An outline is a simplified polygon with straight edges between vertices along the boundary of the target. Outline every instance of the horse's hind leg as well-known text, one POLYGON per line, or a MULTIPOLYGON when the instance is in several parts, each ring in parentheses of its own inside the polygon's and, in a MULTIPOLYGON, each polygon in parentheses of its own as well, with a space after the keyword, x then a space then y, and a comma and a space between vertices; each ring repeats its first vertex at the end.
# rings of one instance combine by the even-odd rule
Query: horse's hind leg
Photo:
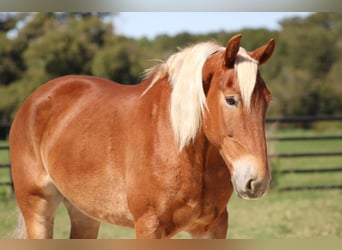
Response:
POLYGON ((53 237, 53 232, 54 218, 56 209, 62 198, 60 194, 56 188, 52 184, 41 188, 36 187, 33 189, 30 188, 26 189, 22 189, 16 193, 18 204, 24 219, 22 226, 25 226, 26 232, 26 237, 30 239, 47 239, 53 237))
POLYGON ((66 207, 68 211, 71 222, 71 229, 70 238, 73 239, 96 239, 99 231, 100 222, 97 221, 89 217, 84 214, 70 203, 70 202, 65 199, 64 198, 63 202, 66 207))

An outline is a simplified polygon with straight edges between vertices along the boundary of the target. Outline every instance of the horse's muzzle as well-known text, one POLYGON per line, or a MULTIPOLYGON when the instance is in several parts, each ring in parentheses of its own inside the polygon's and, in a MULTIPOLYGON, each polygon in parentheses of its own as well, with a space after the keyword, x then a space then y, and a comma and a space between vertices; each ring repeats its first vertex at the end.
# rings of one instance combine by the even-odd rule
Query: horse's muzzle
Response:
POLYGON ((271 177, 268 173, 268 171, 264 171, 268 167, 258 168, 257 161, 252 158, 254 157, 244 157, 241 159, 233 162, 233 166, 234 172, 232 176, 232 182, 235 190, 237 194, 240 198, 247 199, 256 199, 261 197, 267 193, 271 179, 271 177), (267 174, 264 173, 267 172, 267 174))

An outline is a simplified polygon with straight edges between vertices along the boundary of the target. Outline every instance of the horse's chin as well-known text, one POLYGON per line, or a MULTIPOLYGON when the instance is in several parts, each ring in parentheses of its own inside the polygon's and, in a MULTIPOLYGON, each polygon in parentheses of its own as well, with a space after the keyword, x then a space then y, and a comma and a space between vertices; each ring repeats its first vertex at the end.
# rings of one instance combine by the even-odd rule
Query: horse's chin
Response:
POLYGON ((260 192, 255 194, 246 192, 239 190, 236 189, 233 183, 234 189, 235 191, 237 196, 242 199, 247 200, 256 200, 261 198, 267 194, 268 188, 267 189, 266 188, 264 192, 260 192))

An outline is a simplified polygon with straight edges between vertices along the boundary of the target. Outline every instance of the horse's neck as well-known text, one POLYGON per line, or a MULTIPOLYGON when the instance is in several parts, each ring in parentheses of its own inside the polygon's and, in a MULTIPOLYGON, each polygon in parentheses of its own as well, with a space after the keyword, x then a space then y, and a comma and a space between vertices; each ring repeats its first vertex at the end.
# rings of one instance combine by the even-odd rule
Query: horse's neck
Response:
POLYGON ((187 153, 188 157, 194 160, 193 164, 201 165, 204 174, 209 174, 218 170, 218 169, 222 169, 227 170, 227 168, 217 148, 209 142, 202 131, 200 131, 197 136, 194 142, 184 149, 187 153))
MULTIPOLYGON (((191 161, 192 168, 195 168, 200 171, 205 175, 210 175, 210 178, 214 178, 215 174, 215 171, 228 171, 227 168, 218 151, 214 146, 210 144, 204 133, 202 129, 200 129, 194 141, 192 141, 182 150, 181 154, 185 154, 181 157, 186 161, 191 161)), ((150 78, 140 84, 142 92, 143 93, 142 98, 148 99, 146 105, 155 105, 155 102, 158 102, 158 107, 160 108, 160 112, 168 112, 170 103, 169 105, 170 100, 167 100, 169 97, 172 90, 166 79, 161 79, 151 87, 149 84, 151 83, 150 78)), ((171 118, 168 116, 167 120, 171 118)), ((170 129, 172 127, 170 123, 170 129)), ((225 172, 224 175, 228 175, 225 172)))
POLYGON ((228 201, 233 190, 231 182, 231 177, 229 173, 228 169, 217 148, 213 145, 206 139, 204 135, 200 134, 196 139, 193 146, 193 151, 194 155, 193 160, 194 160, 193 169, 201 170, 202 176, 202 197, 205 204, 210 204, 215 207, 224 207, 228 201))

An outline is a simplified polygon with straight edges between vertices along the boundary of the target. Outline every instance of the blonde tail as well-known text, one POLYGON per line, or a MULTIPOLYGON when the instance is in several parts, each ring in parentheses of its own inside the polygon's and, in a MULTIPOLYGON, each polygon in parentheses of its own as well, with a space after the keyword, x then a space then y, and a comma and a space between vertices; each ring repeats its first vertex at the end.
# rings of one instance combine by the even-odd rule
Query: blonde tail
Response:
POLYGON ((19 208, 17 208, 18 217, 17 221, 17 225, 15 230, 13 234, 13 238, 18 239, 23 239, 27 238, 27 234, 26 227, 23 215, 19 208))

